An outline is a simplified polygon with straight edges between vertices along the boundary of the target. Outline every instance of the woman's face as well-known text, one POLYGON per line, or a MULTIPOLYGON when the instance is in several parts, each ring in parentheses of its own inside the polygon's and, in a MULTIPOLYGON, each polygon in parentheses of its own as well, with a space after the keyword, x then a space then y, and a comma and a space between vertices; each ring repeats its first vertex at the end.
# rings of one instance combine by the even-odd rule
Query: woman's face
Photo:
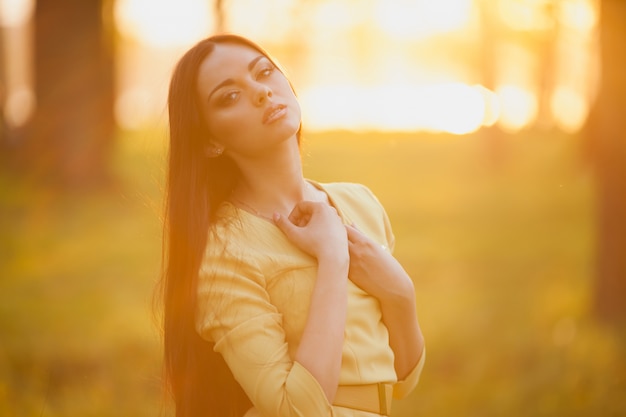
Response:
POLYGON ((258 51, 248 46, 232 43, 218 44, 200 66, 197 83, 202 113, 208 127, 211 142, 216 145, 221 145, 227 153, 251 156, 268 149, 273 145, 295 137, 301 123, 301 113, 298 101, 287 79, 272 63, 268 58, 258 51))

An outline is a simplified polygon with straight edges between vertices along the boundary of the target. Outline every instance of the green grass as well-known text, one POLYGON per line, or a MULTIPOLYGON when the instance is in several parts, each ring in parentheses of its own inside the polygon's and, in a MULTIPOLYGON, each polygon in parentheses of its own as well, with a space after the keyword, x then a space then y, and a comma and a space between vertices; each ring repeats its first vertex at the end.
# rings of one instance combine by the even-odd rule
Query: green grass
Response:
MULTIPOLYGON (((626 376, 625 341, 620 332, 596 323, 590 310, 593 293, 594 216, 592 180, 578 138, 560 134, 532 134, 495 138, 482 133, 466 136, 334 132, 306 135, 304 146, 305 174, 320 181, 353 181, 368 184, 388 210, 397 239, 396 254, 415 281, 420 319, 427 341, 427 361, 420 385, 409 398, 395 402, 393 417, 436 416, 616 416, 626 415, 626 376)), ((161 412, 159 335, 152 312, 152 293, 160 268, 163 132, 121 133, 112 166, 118 180, 116 186, 98 193, 68 196, 20 185, 6 176, 0 176, 0 416, 155 416, 161 412)))

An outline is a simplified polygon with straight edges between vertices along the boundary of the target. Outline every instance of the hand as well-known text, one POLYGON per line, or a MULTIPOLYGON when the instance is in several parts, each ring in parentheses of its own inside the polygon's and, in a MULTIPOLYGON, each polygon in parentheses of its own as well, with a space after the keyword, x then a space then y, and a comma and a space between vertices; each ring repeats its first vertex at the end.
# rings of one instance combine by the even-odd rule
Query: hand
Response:
POLYGON ((389 332, 389 344, 394 353, 394 367, 397 375, 400 380, 404 379, 415 367, 418 363, 423 351, 424 341, 417 318, 415 292, 413 282, 397 260, 385 249, 379 244, 370 239, 353 226, 346 226, 348 234, 350 259, 349 278, 362 289, 379 300, 382 314, 382 319, 389 332))
POLYGON ((348 254, 348 242, 347 233, 340 218, 335 209, 325 203, 309 201, 300 201, 294 208, 287 218, 276 213, 273 220, 289 240, 302 250, 317 259, 335 257, 341 258, 342 254, 347 258, 348 254))
POLYGON ((349 244, 350 264, 349 277, 355 284, 368 293, 376 297, 382 302, 387 300, 393 301, 399 297, 409 297, 414 298, 414 286, 409 276, 397 260, 382 246, 365 235, 353 225, 346 226, 349 244))
POLYGON ((348 294, 348 280, 349 258, 347 233, 342 221, 335 209, 323 202, 302 201, 297 204, 288 217, 275 214, 274 219, 276 224, 293 244, 317 259, 317 271, 315 284, 311 293, 308 314, 294 359, 308 370, 311 375, 316 379, 330 403, 334 398, 339 382, 347 312, 348 294))

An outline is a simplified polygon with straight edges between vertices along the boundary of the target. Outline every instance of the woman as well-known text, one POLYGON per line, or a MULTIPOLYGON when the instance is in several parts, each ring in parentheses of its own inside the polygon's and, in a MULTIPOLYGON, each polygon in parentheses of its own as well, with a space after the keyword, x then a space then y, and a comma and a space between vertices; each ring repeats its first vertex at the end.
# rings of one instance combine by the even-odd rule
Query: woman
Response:
POLYGON ((385 211, 366 187, 348 183, 320 184, 303 178, 299 147, 301 116, 299 104, 288 79, 266 52, 247 39, 233 35, 219 35, 199 42, 182 57, 173 74, 169 94, 170 143, 163 285, 164 307, 164 346, 166 375, 175 403, 177 416, 373 416, 388 415, 392 395, 402 397, 415 387, 424 361, 424 343, 417 319, 412 280, 390 253, 394 240, 385 211))

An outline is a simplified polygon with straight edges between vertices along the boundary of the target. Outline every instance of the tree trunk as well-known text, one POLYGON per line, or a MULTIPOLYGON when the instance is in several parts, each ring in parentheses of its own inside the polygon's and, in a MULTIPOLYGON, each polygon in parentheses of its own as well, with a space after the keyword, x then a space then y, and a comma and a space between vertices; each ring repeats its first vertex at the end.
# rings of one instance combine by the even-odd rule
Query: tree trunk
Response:
POLYGON ((626 318, 626 112, 626 76, 624 72, 626 65, 626 24, 626 0, 601 0, 600 9, 601 78, 599 94, 591 116, 589 133, 596 181, 598 222, 596 279, 594 307, 596 313, 601 319, 611 322, 624 322, 626 318))
POLYGON ((4 28, 0 27, 0 153, 0 163, 4 163, 6 154, 8 138, 8 130, 6 124, 4 110, 5 103, 7 96, 7 86, 5 72, 5 68, 6 64, 5 61, 4 38, 4 28))
MULTIPOLYGON (((482 0, 477 3, 480 19, 480 35, 479 62, 481 70, 481 84, 490 91, 495 92, 497 87, 497 77, 496 70, 498 41, 501 32, 499 20, 497 19, 496 12, 493 7, 493 2, 489 0, 482 0)), ((495 124, 481 127, 479 135, 484 141, 485 157, 491 168, 498 170, 506 163, 507 152, 506 148, 505 139, 500 128, 495 124)))
POLYGON ((65 188, 88 187, 100 184, 108 178, 107 165, 114 132, 113 98, 112 2, 107 0, 37 0, 35 12, 35 33, 34 62, 36 110, 19 150, 19 169, 48 184, 65 188))
POLYGON ((215 22, 215 33, 223 33, 226 29, 224 2, 221 0, 215 0, 214 4, 215 22))

